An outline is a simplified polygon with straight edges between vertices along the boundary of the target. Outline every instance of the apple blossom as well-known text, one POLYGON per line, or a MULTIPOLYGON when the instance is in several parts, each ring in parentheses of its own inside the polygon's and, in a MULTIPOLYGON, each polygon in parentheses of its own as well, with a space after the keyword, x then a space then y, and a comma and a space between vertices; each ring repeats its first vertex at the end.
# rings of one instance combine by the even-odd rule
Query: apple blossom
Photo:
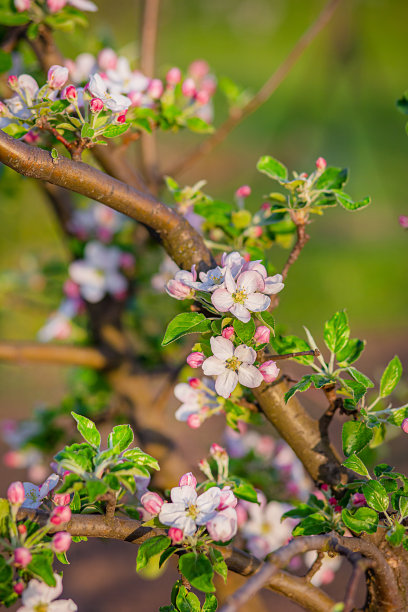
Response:
POLYGON ((224 398, 228 398, 239 382, 246 387, 253 388, 260 386, 263 380, 262 374, 259 371, 253 364, 256 358, 256 352, 251 348, 246 345, 241 345, 235 348, 232 342, 221 336, 210 338, 213 355, 205 360, 202 366, 204 374, 209 375, 213 375, 217 377, 215 387, 216 392, 224 398))
POLYGON ((194 369, 199 368, 202 364, 204 360, 204 354, 201 352, 193 352, 188 355, 186 360, 188 365, 194 369))
POLYGON ((23 524, 19 524, 17 528, 19 534, 23 536, 25 536, 27 532, 27 527, 23 524))
POLYGON ((15 75, 9 75, 9 77, 7 79, 8 86, 12 89, 15 89, 18 85, 18 77, 15 75))
POLYGON ((196 92, 196 88, 194 80, 192 78, 188 78, 183 81, 182 88, 182 92, 185 97, 192 97, 194 96, 196 92))
POLYGON ((265 326, 258 326, 256 330, 254 336, 254 340, 258 343, 256 344, 261 344, 268 343, 270 339, 270 333, 271 333, 269 328, 265 326))
POLYGON ((234 508, 237 506, 238 500, 235 496, 232 490, 229 486, 224 486, 222 490, 221 489, 220 503, 216 510, 220 511, 224 510, 228 508, 234 508))
POLYGON ((270 295, 275 294, 281 291, 284 287, 282 280, 282 275, 278 274, 271 276, 267 276, 267 271, 265 267, 258 261, 250 261, 243 265, 242 271, 246 271, 249 270, 258 272, 262 277, 265 283, 265 287, 263 293, 270 295))
POLYGON ((229 541, 237 532, 237 522, 238 524, 237 514, 234 508, 229 507, 217 513, 216 516, 211 519, 207 522, 206 527, 212 539, 216 541, 225 542, 229 541))
POLYGON ((235 194, 237 198, 245 198, 251 195, 251 187, 247 185, 243 185, 236 190, 235 194))
POLYGON ((76 8, 79 10, 83 11, 94 12, 98 10, 98 9, 97 5, 93 2, 89 0, 67 0, 67 3, 76 8))
POLYGON ((408 433, 408 418, 406 418, 402 421, 401 425, 401 429, 405 432, 403 433, 408 433))
MULTIPOLYGON (((336 571, 339 569, 342 563, 342 558, 339 554, 333 557, 324 552, 321 565, 316 573, 314 573, 310 581, 313 585, 317 587, 331 583, 334 580, 336 571)), ((317 557, 317 553, 313 551, 310 551, 304 554, 306 565, 312 566, 317 557)))
POLYGON ((72 85, 67 86, 64 91, 64 96, 68 101, 73 102, 77 100, 78 98, 78 94, 76 88, 72 85))
POLYGON ((141 498, 141 502, 146 511, 153 515, 158 515, 164 503, 163 499, 158 494, 154 492, 148 491, 141 498))
POLYGON ((56 474, 51 474, 41 486, 41 488, 29 482, 24 482, 23 484, 25 492, 25 499, 21 507, 28 508, 37 509, 41 504, 43 499, 48 495, 50 491, 56 487, 59 481, 59 476, 56 474))
POLYGON ((190 472, 186 473, 180 478, 179 483, 179 487, 184 486, 189 486, 194 488, 195 489, 197 485, 197 481, 195 477, 192 473, 193 472, 190 472))
POLYGON ((166 292, 172 297, 179 300, 190 299, 194 298, 194 291, 189 284, 196 281, 197 275, 194 264, 190 272, 184 270, 180 270, 175 274, 174 278, 169 281, 166 286, 166 292))
POLYGON ((14 5, 16 9, 18 12, 22 12, 30 9, 31 4, 31 0, 14 0, 14 5))
POLYGON ((18 609, 17 612, 48 612, 76 612, 78 608, 71 599, 54 601, 62 592, 62 579, 60 575, 54 573, 54 578, 56 581, 56 587, 50 587, 43 582, 35 579, 31 580, 22 595, 22 600, 23 606, 18 609))
POLYGON ((14 562, 18 565, 24 568, 28 566, 32 559, 32 555, 28 548, 23 547, 19 547, 14 550, 14 562))
POLYGON ((168 535, 171 539, 173 545, 177 545, 183 541, 184 537, 183 531, 180 529, 175 527, 171 527, 168 531, 168 535))
MULTIPOLYGON (((52 512, 49 521, 54 525, 58 525, 69 522, 71 518, 71 511, 68 505, 64 505, 55 507, 52 512)), ((55 496, 54 499, 55 501, 55 496)))
POLYGON ((20 582, 15 583, 13 587, 14 592, 20 595, 23 593, 25 586, 24 582, 20 581, 20 582))
POLYGON ((193 61, 190 65, 188 69, 189 74, 195 79, 199 80, 204 78, 208 73, 210 68, 206 60, 200 59, 193 61))
POLYGON ((321 171, 325 170, 327 166, 327 162, 326 161, 323 157, 319 157, 316 161, 316 168, 321 171))
POLYGON ((101 99, 105 106, 110 110, 114 112, 122 112, 128 109, 132 101, 127 97, 121 94, 109 92, 105 83, 100 74, 96 73, 91 76, 89 84, 89 92, 96 98, 101 99))
POLYGON ((67 1, 68 0, 47 0, 47 7, 51 13, 55 13, 59 11, 66 5, 67 1))
POLYGON ((228 268, 225 273, 225 288, 218 288, 212 295, 211 299, 214 306, 219 312, 229 312, 241 321, 245 323, 249 321, 251 317, 251 312, 261 312, 267 310, 270 304, 270 298, 264 294, 265 284, 263 277, 257 271, 247 271, 240 273, 236 282, 228 268))
POLYGON ((70 547, 72 538, 70 533, 61 531, 54 535, 52 542, 52 547, 55 552, 58 553, 66 552, 70 547))
POLYGON ((89 106, 92 113, 98 113, 103 109, 104 105, 103 101, 99 98, 94 98, 90 101, 89 106))
POLYGON ((408 229, 408 216, 404 215, 401 215, 399 218, 399 223, 402 228, 407 229, 408 229))
POLYGON ((246 503, 245 506, 248 512, 248 521, 241 526, 241 530, 242 534, 246 540, 248 550, 257 558, 262 559, 268 554, 286 543, 291 536, 292 527, 289 520, 281 523, 281 517, 290 507, 275 501, 259 505, 255 503, 246 503))
POLYGON ((189 486, 182 486, 180 487, 174 487, 171 491, 171 503, 165 503, 162 507, 159 516, 160 522, 171 527, 176 527, 182 530, 185 536, 192 536, 196 532, 197 526, 204 525, 217 515, 216 509, 219 504, 221 492, 219 488, 215 487, 210 488, 199 496, 193 487, 189 486))
POLYGON ((227 339, 230 339, 235 333, 233 326, 226 326, 222 331, 222 336, 227 339))
POLYGON ((118 57, 116 53, 113 49, 109 48, 105 48, 98 53, 97 60, 100 67, 103 71, 115 70, 118 61, 118 57))
POLYGON ((7 498, 11 505, 17 506, 21 505, 24 501, 25 497, 25 492, 24 488, 23 483, 19 481, 14 481, 16 482, 11 483, 7 491, 7 498))
POLYGON ((169 85, 174 85, 178 84, 181 80, 181 78, 182 78, 180 69, 176 67, 173 67, 167 72, 166 76, 166 80, 169 85))
POLYGON ((352 498, 352 502, 353 506, 357 507, 361 507, 366 505, 366 499, 364 495, 364 494, 359 493, 355 493, 352 498))
POLYGON ((208 410, 213 414, 221 409, 219 404, 214 396, 214 384, 211 379, 203 378, 198 387, 193 387, 187 383, 178 383, 174 389, 174 394, 177 399, 183 403, 177 410, 174 417, 179 421, 188 422, 189 426, 194 428, 199 427, 206 417, 206 411, 208 410))
POLYGON ((206 91, 205 90, 201 90, 196 93, 195 98, 196 102, 201 105, 207 105, 210 99, 210 94, 206 91))
POLYGON ((154 99, 159 99, 163 93, 163 84, 161 80, 159 79, 152 79, 148 86, 147 90, 147 94, 151 96, 154 99))
POLYGON ((262 375, 265 382, 270 383, 276 380, 279 375, 280 371, 275 362, 271 360, 269 360, 262 363, 259 367, 259 371, 262 375))
POLYGON ((48 69, 47 82, 49 87, 53 89, 59 89, 64 86, 68 78, 69 74, 68 68, 58 65, 53 65, 48 69))

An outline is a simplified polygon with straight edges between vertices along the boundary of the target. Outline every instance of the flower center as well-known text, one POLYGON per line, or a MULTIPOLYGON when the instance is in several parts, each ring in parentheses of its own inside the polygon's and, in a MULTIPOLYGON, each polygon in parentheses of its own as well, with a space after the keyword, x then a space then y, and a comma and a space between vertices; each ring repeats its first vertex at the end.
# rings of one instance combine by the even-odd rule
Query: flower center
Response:
POLYGON ((189 506, 187 510, 187 516, 191 517, 194 521, 197 517, 199 512, 197 506, 193 504, 189 506))
POLYGON ((47 612, 48 608, 48 605, 44 603, 40 603, 36 605, 35 606, 34 608, 35 612, 47 612))
POLYGON ((269 523, 265 522, 263 522, 261 528, 261 533, 265 535, 269 534, 271 531, 271 526, 269 523))
POLYGON ((237 371, 240 366, 243 363, 235 357, 232 357, 226 360, 226 367, 234 371, 237 371))
POLYGON ((245 304, 244 303, 247 297, 247 293, 243 290, 240 290, 232 294, 232 297, 235 303, 245 304))

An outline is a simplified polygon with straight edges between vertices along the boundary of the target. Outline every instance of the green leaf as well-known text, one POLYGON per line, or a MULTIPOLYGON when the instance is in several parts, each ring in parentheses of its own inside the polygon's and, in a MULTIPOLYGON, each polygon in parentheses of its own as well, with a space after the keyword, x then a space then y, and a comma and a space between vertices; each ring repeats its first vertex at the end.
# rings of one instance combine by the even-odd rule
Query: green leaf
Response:
POLYGON ((331 531, 332 527, 325 517, 318 513, 310 515, 301 521, 294 529, 292 533, 293 536, 298 536, 317 535, 322 533, 326 533, 331 531))
POLYGON ((363 422, 357 421, 347 421, 343 426, 342 435, 343 451, 347 458, 352 453, 361 451, 371 440, 373 436, 373 432, 363 422))
POLYGON ((406 528, 403 524, 395 523, 392 528, 387 531, 386 538, 389 543, 393 546, 400 546, 404 537, 406 528))
POLYGON ((107 138, 113 138, 121 135, 127 131, 131 123, 127 122, 123 124, 113 125, 111 125, 106 128, 103 133, 103 136, 107 138))
POLYGON ((350 365, 356 361, 359 357, 364 349, 365 345, 365 341, 357 339, 350 339, 345 347, 340 351, 336 353, 336 360, 340 366, 345 366, 350 365))
POLYGON ((341 191, 333 190, 335 194, 337 200, 340 205, 347 210, 352 211, 358 210, 364 208, 369 205, 371 201, 370 197, 366 197, 359 201, 354 202, 350 196, 341 191))
POLYGON ((191 117, 186 120, 186 125, 188 129, 194 132, 199 133, 210 133, 214 131, 214 127, 207 123, 202 119, 198 117, 191 117))
POLYGON ((84 483, 80 477, 76 474, 71 473, 64 477, 64 480, 61 486, 56 492, 59 494, 80 490, 84 485, 84 483))
POLYGON ((176 546, 171 546, 164 550, 160 557, 159 563, 159 567, 162 567, 163 564, 178 550, 176 546))
POLYGON ((281 520, 285 518, 304 518, 316 512, 316 509, 305 503, 299 503, 296 507, 286 512, 282 515, 281 520))
POLYGON ((25 135, 29 130, 29 129, 22 126, 16 123, 11 123, 6 126, 2 128, 1 127, 2 131, 11 136, 14 138, 18 139, 25 135))
POLYGON ((181 612, 200 612, 201 608, 200 602, 198 598, 194 593, 190 592, 189 593, 185 587, 180 587, 177 595, 176 600, 177 609, 181 612))
POLYGON ((129 424, 122 424, 114 427, 112 431, 108 437, 108 444, 109 448, 113 448, 119 452, 125 451, 134 440, 134 434, 129 424))
POLYGON ((231 220, 234 226, 238 229, 242 230, 247 228, 251 224, 252 218, 251 213, 247 210, 239 210, 231 214, 231 220))
POLYGON ((272 314, 267 311, 265 311, 261 313, 257 313, 257 318, 268 327, 271 331, 274 336, 275 334, 275 320, 272 314))
POLYGON ((206 594, 205 599, 205 601, 202 608, 202 612, 216 612, 217 608, 218 608, 218 604, 217 600, 215 596, 211 594, 206 594))
POLYGON ((222 554, 218 549, 212 548, 211 551, 212 563, 214 571, 222 577, 225 583, 227 582, 228 568, 226 563, 222 554))
POLYGON ((314 183, 313 186, 314 189, 321 190, 341 189, 347 180, 348 176, 348 170, 332 167, 327 167, 324 172, 320 175, 314 183))
POLYGON ((280 180, 286 181, 288 176, 288 171, 286 167, 281 163, 277 160, 270 156, 264 156, 259 159, 257 166, 257 170, 265 174, 269 177, 275 180, 282 181, 280 180))
POLYGON ((82 127, 81 132, 81 137, 84 138, 91 138, 94 136, 95 132, 95 130, 91 127, 89 123, 85 123, 82 127))
POLYGON ((12 66, 12 58, 11 53, 8 53, 2 50, 0 50, 0 74, 2 74, 10 70, 12 66))
POLYGON ((303 392, 310 388, 312 382, 312 378, 311 375, 306 375, 297 383, 290 388, 286 393, 284 397, 285 403, 287 403, 292 396, 297 392, 303 392))
POLYGON ((151 557, 152 557, 161 553, 170 546, 172 540, 168 537, 163 535, 159 535, 148 539, 140 545, 138 550, 137 557, 137 564, 136 568, 138 572, 145 567, 146 567, 151 557))
POLYGON ((87 442, 96 448, 100 448, 101 437, 94 423, 89 419, 85 417, 74 412, 71 412, 71 414, 77 423, 77 428, 79 432, 87 442))
POLYGON ((29 22, 30 19, 28 14, 26 11, 19 13, 14 13, 9 10, 5 9, 6 10, 0 10, 0 24, 7 26, 15 26, 22 25, 29 22))
POLYGON ((388 422, 392 424, 397 426, 401 426, 402 423, 405 418, 408 418, 408 406, 404 406, 399 409, 396 409, 392 411, 388 418, 388 422))
POLYGON ((362 486, 362 491, 366 499, 367 504, 372 508, 380 512, 384 512, 388 509, 389 503, 389 497, 387 492, 385 488, 379 482, 374 480, 371 480, 362 486))
POLYGON ((239 498, 243 499, 252 503, 258 503, 258 499, 257 492, 251 484, 240 478, 232 477, 231 479, 234 483, 233 491, 235 496, 239 498))
POLYGON ((369 473, 368 470, 361 459, 356 455, 352 454, 341 464, 348 468, 361 475, 369 477, 369 473))
POLYGON ((255 324, 252 318, 246 323, 244 323, 238 319, 234 320, 233 324, 234 330, 237 336, 246 344, 250 342, 254 335, 255 331, 255 324))
POLYGON ((213 582, 212 583, 214 572, 211 563, 203 553, 197 555, 193 552, 181 555, 179 562, 179 569, 180 571, 190 583, 193 587, 204 592, 214 592, 215 588, 213 582))
POLYGON ((88 492, 89 497, 89 501, 91 502, 95 501, 97 497, 104 495, 108 490, 108 485, 104 482, 100 480, 89 480, 86 484, 86 488, 88 492))
POLYGON ((44 582, 49 586, 56 586, 56 581, 54 575, 52 564, 53 558, 53 554, 50 550, 46 550, 39 553, 32 553, 32 560, 27 567, 27 569, 40 578, 44 582))
POLYGON ((71 103, 67 100, 57 100, 51 104, 50 110, 54 113, 59 113, 65 110, 71 103))
POLYGON ((377 530, 379 518, 377 512, 370 508, 362 507, 353 512, 347 509, 342 509, 342 519, 345 525, 352 531, 358 534, 362 532, 371 533, 375 533, 377 530))
POLYGON ((353 378, 356 381, 362 385, 366 388, 370 388, 374 387, 374 383, 365 375, 353 367, 348 367, 347 370, 353 378))
POLYGON ((384 397, 390 394, 394 390, 398 383, 401 377, 402 373, 402 365, 400 359, 396 355, 389 363, 386 368, 382 376, 380 386, 380 396, 384 397))
POLYGON ((173 318, 168 325, 162 342, 162 346, 165 346, 187 334, 196 333, 203 333, 211 330, 211 320, 207 319, 202 313, 191 312, 187 313, 182 313, 173 318))
POLYGON ((332 352, 336 353, 344 348, 348 343, 350 331, 347 316, 344 310, 334 314, 329 321, 325 322, 324 335, 324 339, 327 346, 332 352))
POLYGON ((408 497, 402 496, 400 496, 398 501, 399 507, 400 516, 401 520, 408 516, 408 497))
POLYGON ((60 563, 66 565, 70 564, 67 557, 66 552, 61 552, 63 553, 56 553, 56 557, 60 563))

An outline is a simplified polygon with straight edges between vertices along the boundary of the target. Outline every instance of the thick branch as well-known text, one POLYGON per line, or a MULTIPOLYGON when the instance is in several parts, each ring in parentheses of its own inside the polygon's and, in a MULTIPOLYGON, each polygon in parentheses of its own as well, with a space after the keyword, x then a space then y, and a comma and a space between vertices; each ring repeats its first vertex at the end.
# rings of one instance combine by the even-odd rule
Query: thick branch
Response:
MULTIPOLYGON (((124 518, 115 517, 109 521, 104 516, 96 515, 85 515, 72 515, 71 521, 67 524, 51 527, 50 533, 63 530, 69 531, 72 536, 80 536, 106 538, 125 541, 139 545, 153 536, 166 533, 162 530, 144 527, 140 521, 124 518)), ((317 612, 326 612, 331 609, 335 603, 327 594, 300 578, 283 571, 278 571, 265 587, 278 592, 310 610, 317 612)), ((229 569, 234 572, 243 576, 251 576, 265 565, 254 557, 238 549, 227 547, 218 548, 222 553, 229 569)), ((18 520, 30 519, 35 520, 44 525, 49 517, 45 512, 23 509, 18 512, 18 520)))
POLYGON ((164 173, 173 177, 184 172, 192 166, 204 156, 208 154, 227 137, 230 132, 244 119, 255 111, 270 98, 284 80, 303 53, 319 33, 328 23, 341 0, 329 0, 317 18, 298 40, 288 55, 269 79, 251 100, 244 106, 233 113, 208 139, 204 141, 191 153, 183 160, 164 173))
POLYGON ((94 348, 65 345, 56 345, 20 342, 4 341, 0 343, 0 361, 15 362, 31 362, 66 365, 90 367, 96 369, 104 369, 108 364, 107 358, 98 350, 94 348))
POLYGON ((292 448, 314 481, 328 483, 335 486, 346 478, 346 471, 341 465, 337 453, 327 440, 322 438, 319 428, 319 423, 308 414, 294 395, 285 405, 284 395, 288 389, 287 384, 283 381, 278 384, 268 385, 264 383, 252 391, 266 417, 274 426, 280 435, 292 448))
POLYGON ((189 268, 194 262, 200 270, 212 265, 212 257, 201 236, 190 225, 187 221, 176 212, 148 195, 125 184, 82 162, 75 162, 64 157, 54 160, 49 152, 33 147, 15 139, 0 131, 0 161, 23 175, 47 181, 99 201, 155 230, 164 247, 172 259, 182 268, 189 268))

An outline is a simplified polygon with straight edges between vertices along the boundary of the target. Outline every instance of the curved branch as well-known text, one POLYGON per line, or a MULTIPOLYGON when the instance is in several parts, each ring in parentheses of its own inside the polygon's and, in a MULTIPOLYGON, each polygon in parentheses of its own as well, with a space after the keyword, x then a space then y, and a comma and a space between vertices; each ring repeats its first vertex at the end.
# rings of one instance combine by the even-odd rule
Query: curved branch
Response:
POLYGON ((194 263, 202 270, 213 264, 212 256, 201 237, 183 217, 173 210, 146 194, 82 162, 76 162, 63 157, 54 160, 50 153, 17 140, 0 131, 0 161, 22 175, 43 180, 76 192, 103 203, 154 230, 171 258, 181 267, 187 269, 194 263))
POLYGON ((108 366, 108 359, 96 348, 65 345, 54 345, 34 343, 4 341, 0 343, 0 361, 15 362, 31 362, 78 366, 82 366, 97 369, 102 369, 108 366))
MULTIPOLYGON (((73 536, 81 536, 113 539, 125 541, 139 545, 151 537, 165 533, 163 529, 152 528, 143 526, 142 522, 131 519, 115 517, 110 520, 100 515, 78 515, 72 515, 70 523, 50 527, 50 534, 59 531, 67 531, 73 536)), ((265 586, 269 589, 278 592, 301 605, 315 612, 328 612, 336 603, 327 594, 303 579, 283 571, 278 571, 265 586)), ((251 576, 266 565, 254 557, 238 549, 227 547, 220 547, 219 549, 223 555, 227 565, 230 570, 243 576, 251 576)), ((37 522, 41 525, 46 525, 48 514, 41 511, 22 509, 18 512, 17 520, 29 519, 37 522)))
POLYGON ((329 0, 317 18, 298 40, 288 55, 264 85, 249 101, 246 105, 236 111, 208 138, 204 141, 183 160, 174 165, 174 166, 164 173, 165 175, 174 176, 184 172, 192 166, 204 156, 208 154, 227 137, 232 130, 244 119, 255 111, 269 99, 286 77, 306 49, 323 28, 327 25, 341 0, 329 0))

